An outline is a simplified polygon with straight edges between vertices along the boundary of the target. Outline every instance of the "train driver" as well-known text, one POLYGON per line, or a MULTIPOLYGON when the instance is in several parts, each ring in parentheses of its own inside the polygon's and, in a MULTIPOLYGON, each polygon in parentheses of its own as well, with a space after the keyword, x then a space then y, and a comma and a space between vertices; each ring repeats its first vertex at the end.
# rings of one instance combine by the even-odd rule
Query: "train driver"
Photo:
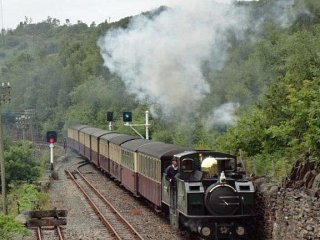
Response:
POLYGON ((165 171, 167 180, 170 182, 170 211, 172 211, 172 209, 176 209, 176 202, 177 196, 176 185, 175 176, 178 172, 178 164, 176 159, 172 159, 172 163, 171 165, 167 167, 165 171))
POLYGON ((176 159, 173 159, 172 162, 172 164, 166 168, 166 171, 165 169, 167 180, 171 183, 169 184, 174 184, 175 180, 175 176, 178 172, 178 164, 176 159))

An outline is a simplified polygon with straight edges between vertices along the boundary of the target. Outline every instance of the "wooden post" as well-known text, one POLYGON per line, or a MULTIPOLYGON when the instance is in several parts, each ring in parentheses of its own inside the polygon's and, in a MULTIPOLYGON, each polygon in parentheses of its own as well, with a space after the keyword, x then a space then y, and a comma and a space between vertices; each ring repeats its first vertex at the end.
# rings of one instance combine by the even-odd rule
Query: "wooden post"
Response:
POLYGON ((6 216, 7 212, 7 208, 6 195, 6 190, 5 173, 5 169, 4 154, 3 139, 2 122, 1 105, 0 107, 0 157, 1 173, 1 177, 2 193, 1 191, 2 197, 2 202, 3 212, 6 216))

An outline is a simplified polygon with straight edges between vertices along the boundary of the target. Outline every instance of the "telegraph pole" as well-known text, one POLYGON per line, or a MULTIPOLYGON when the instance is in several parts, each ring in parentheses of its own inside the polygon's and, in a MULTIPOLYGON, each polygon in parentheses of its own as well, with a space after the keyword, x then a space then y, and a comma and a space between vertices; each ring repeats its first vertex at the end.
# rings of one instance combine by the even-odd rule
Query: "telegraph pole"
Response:
POLYGON ((1 85, 0 106, 0 155, 1 175, 2 195, 2 202, 3 212, 6 216, 7 212, 7 208, 6 193, 5 172, 4 151, 3 142, 3 133, 2 120, 1 107, 3 103, 10 102, 10 84, 8 83, 2 83, 1 85))
POLYGON ((5 173, 4 152, 3 141, 2 120, 2 115, 1 106, 0 108, 0 158, 1 172, 1 176, 2 196, 2 200, 3 214, 7 214, 6 202, 6 198, 5 173))

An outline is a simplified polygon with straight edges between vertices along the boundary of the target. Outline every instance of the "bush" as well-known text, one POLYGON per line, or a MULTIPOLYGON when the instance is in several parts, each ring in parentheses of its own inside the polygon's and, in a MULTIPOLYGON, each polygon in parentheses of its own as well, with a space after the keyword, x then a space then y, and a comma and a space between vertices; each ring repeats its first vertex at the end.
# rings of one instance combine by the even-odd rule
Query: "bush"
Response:
POLYGON ((19 235, 26 236, 28 235, 28 231, 22 224, 15 220, 14 219, 13 217, 0 214, 0 238, 3 240, 10 240, 19 235))

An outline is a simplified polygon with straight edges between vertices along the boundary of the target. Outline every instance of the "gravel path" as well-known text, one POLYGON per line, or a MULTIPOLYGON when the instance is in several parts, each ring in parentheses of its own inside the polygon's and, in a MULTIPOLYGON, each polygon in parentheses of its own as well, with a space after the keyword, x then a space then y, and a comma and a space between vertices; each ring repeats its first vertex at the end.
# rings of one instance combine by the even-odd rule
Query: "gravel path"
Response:
MULTIPOLYGON (((107 231, 99 221, 83 196, 72 181, 68 179, 63 170, 68 167, 71 168, 84 160, 73 153, 68 153, 68 158, 60 158, 57 161, 56 170, 58 173, 58 180, 52 180, 49 194, 50 204, 52 208, 63 209, 68 210, 67 222, 67 226, 64 227, 65 239, 72 240, 80 240, 92 239, 96 240, 103 239, 108 239, 107 231)), ((80 169, 93 184, 138 231, 145 239, 169 240, 176 239, 189 239, 181 235, 179 231, 177 232, 170 226, 168 221, 154 212, 145 202, 132 196, 132 194, 119 186, 91 165, 85 165, 80 169)))

